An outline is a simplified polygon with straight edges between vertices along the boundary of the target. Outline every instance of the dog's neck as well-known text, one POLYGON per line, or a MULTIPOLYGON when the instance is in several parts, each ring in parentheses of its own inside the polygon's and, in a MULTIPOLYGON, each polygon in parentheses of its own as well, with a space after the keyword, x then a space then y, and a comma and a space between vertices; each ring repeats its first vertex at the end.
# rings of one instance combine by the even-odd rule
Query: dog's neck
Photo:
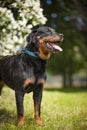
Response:
POLYGON ((44 60, 48 60, 50 58, 51 54, 52 53, 47 50, 49 49, 44 48, 44 46, 42 42, 39 44, 39 57, 44 60))
POLYGON ((30 56, 38 58, 37 57, 39 56, 35 55, 37 54, 31 51, 27 48, 25 48, 24 51, 24 53, 30 56))
POLYGON ((33 67, 34 66, 33 68, 35 68, 34 71, 35 73, 39 73, 40 71, 40 73, 46 70, 47 62, 47 60, 43 60, 43 59, 39 57, 35 57, 27 55, 27 53, 25 56, 25 52, 22 56, 23 56, 23 61, 28 64, 30 65, 31 63, 33 67))
POLYGON ((39 48, 39 57, 44 60, 48 60, 50 58, 51 54, 51 53, 43 49, 39 48))
POLYGON ((37 54, 37 56, 41 58, 43 60, 48 60, 50 58, 51 54, 51 52, 47 51, 49 50, 44 49, 43 45, 40 45, 39 50, 36 48, 34 48, 30 46, 26 46, 27 49, 32 52, 36 54, 37 54))

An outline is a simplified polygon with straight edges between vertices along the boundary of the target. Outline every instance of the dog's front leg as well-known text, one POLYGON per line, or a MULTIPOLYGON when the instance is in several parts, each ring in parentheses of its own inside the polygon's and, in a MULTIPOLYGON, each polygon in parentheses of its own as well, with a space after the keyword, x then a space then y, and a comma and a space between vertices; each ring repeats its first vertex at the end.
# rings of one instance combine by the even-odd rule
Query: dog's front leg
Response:
POLYGON ((23 105, 24 93, 20 91, 15 91, 16 103, 17 107, 18 121, 18 126, 22 126, 24 123, 24 109, 23 105))
POLYGON ((40 84, 36 86, 34 91, 33 92, 34 106, 34 112, 35 112, 34 116, 36 124, 41 125, 42 125, 42 122, 40 116, 40 109, 42 96, 43 85, 41 84, 40 84))

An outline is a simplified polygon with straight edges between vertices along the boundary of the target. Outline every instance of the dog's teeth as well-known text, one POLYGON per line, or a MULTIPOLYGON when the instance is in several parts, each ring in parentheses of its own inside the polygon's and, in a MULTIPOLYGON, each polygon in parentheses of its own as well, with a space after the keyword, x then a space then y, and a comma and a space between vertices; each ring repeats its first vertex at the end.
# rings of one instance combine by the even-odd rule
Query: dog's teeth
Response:
POLYGON ((47 43, 48 46, 51 46, 49 45, 51 44, 47 43))

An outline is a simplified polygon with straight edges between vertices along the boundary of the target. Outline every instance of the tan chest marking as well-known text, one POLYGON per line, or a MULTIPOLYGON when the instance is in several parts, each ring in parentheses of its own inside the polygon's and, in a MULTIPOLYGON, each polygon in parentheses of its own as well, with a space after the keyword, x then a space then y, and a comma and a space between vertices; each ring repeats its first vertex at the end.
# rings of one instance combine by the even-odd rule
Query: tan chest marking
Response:
POLYGON ((39 48, 39 52, 40 52, 39 56, 43 59, 46 60, 50 58, 51 54, 47 49, 45 49, 42 43, 40 43, 39 48))
POLYGON ((44 85, 45 84, 45 80, 42 78, 40 78, 37 83, 40 84, 44 85))
POLYGON ((30 79, 26 79, 24 82, 23 87, 26 88, 31 84, 32 84, 36 81, 35 80, 34 78, 28 78, 30 79))

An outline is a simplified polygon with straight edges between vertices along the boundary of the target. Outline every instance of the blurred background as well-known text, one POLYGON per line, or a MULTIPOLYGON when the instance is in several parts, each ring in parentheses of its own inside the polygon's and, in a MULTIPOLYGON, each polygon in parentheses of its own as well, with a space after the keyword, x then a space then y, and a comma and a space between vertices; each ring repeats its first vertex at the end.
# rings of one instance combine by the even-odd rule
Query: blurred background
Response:
POLYGON ((64 41, 59 45, 63 48, 63 52, 60 52, 56 54, 53 54, 51 58, 48 62, 48 70, 47 68, 48 74, 47 86, 58 87, 71 87, 75 86, 77 87, 81 86, 82 87, 86 86, 87 87, 87 39, 87 1, 85 0, 39 0, 8 0, 0 0, 0 57, 1 57, 8 54, 14 54, 19 48, 24 46, 26 43, 25 38, 26 40, 26 35, 31 31, 33 27, 40 24, 44 24, 53 28, 58 32, 64 34, 64 41))
POLYGON ((46 24, 47 25, 53 27, 56 31, 64 34, 64 42, 59 46, 62 46, 63 50, 63 52, 58 54, 54 54, 49 62, 48 72, 50 72, 57 76, 52 77, 48 76, 48 78, 50 77, 49 81, 47 82, 51 81, 55 83, 55 85, 60 86, 66 87, 79 86, 87 86, 87 50, 86 52, 87 44, 87 1, 85 0, 45 0, 41 0, 41 6, 44 10, 44 14, 48 20, 46 24), (57 82, 58 80, 58 84, 57 82))

